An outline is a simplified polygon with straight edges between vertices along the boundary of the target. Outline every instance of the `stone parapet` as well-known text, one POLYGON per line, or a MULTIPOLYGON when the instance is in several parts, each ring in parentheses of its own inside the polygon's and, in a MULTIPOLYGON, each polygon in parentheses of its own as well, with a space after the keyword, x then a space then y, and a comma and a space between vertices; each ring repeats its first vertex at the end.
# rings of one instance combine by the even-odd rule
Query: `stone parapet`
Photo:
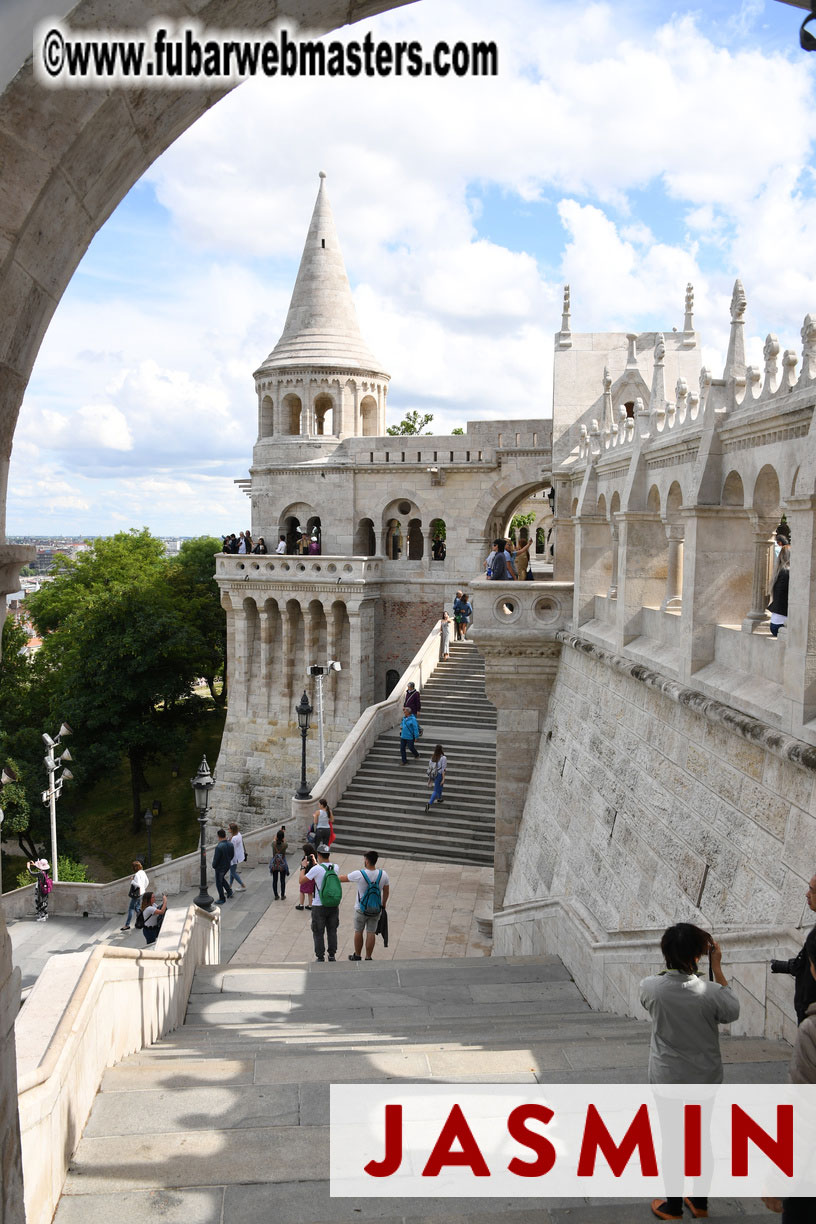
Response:
POLYGON ((98 945, 93 951, 52 958, 38 979, 17 1020, 18 1095, 27 1224, 50 1224, 57 1206, 68 1165, 82 1132, 105 1070, 183 1023, 195 970, 199 965, 219 963, 219 917, 190 906, 186 913, 169 913, 156 944, 143 950, 98 945))
POLYGON ((378 557, 331 556, 241 555, 223 554, 216 555, 216 577, 220 585, 241 582, 249 589, 257 589, 257 584, 290 585, 308 584, 311 589, 316 585, 327 591, 344 584, 379 583, 383 576, 383 559, 378 557))

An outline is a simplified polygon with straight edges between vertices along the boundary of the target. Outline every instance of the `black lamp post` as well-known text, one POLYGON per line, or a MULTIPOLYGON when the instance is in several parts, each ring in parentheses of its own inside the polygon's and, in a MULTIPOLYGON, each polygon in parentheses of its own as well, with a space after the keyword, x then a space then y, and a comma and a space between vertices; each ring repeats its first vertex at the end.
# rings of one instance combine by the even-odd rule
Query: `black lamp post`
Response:
POLYGON ((214 903, 207 889, 207 878, 205 848, 205 832, 207 817, 210 791, 215 784, 205 756, 203 756, 197 774, 191 781, 194 792, 200 828, 200 891, 194 903, 204 910, 211 911, 214 903))
POLYGON ((313 711, 305 689, 302 696, 296 707, 297 718, 302 740, 301 783, 294 797, 300 800, 305 800, 311 797, 310 791, 306 781, 306 739, 309 728, 310 717, 313 711))
POLYGON ((152 867, 152 854, 151 829, 153 818, 153 813, 150 809, 146 809, 143 817, 146 825, 147 833, 147 868, 152 867))

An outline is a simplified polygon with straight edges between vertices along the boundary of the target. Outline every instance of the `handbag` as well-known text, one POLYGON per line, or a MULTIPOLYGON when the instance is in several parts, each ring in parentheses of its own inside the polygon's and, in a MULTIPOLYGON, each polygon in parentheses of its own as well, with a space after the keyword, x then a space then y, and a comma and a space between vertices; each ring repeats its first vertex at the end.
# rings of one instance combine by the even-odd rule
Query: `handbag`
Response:
POLYGON ((131 883, 128 894, 129 898, 133 899, 140 896, 139 886, 135 883, 131 883))

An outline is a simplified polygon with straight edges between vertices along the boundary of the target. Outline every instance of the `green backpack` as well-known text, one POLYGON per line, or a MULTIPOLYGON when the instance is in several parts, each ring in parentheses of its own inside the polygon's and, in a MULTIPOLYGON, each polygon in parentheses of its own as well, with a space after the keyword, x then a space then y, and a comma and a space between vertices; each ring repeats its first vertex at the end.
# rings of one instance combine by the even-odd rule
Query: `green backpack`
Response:
POLYGON ((338 908, 342 899, 342 886, 334 865, 324 864, 324 876, 320 891, 321 904, 327 908, 338 908))

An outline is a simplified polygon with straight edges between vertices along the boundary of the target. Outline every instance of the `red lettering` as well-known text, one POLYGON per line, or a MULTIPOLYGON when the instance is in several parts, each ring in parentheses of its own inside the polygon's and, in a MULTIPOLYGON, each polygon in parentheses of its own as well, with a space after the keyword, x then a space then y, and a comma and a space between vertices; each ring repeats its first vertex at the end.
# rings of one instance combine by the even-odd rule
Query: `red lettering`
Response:
POLYGON ((648 1112, 646 1104, 640 1106, 620 1145, 616 1146, 595 1106, 589 1103, 577 1173, 578 1177, 590 1177, 594 1175, 596 1155, 599 1149, 614 1175, 620 1178, 635 1149, 639 1149, 642 1177, 657 1176, 658 1170, 648 1112))
POLYGON ((687 1177, 699 1177, 701 1173, 701 1106, 697 1104, 685 1105, 684 1112, 684 1172, 687 1177))
POLYGON ((513 1109, 508 1118, 507 1128, 511 1138, 536 1153, 536 1159, 531 1162, 522 1161, 517 1157, 513 1157, 507 1167, 511 1173, 524 1177, 536 1177, 545 1175, 553 1168, 556 1158, 555 1149, 550 1141, 535 1131, 530 1130, 526 1124, 529 1119, 536 1119, 546 1124, 555 1116, 552 1110, 542 1105, 529 1104, 513 1109))
POLYGON ((743 1177, 748 1176, 748 1141, 753 1142, 788 1177, 793 1176, 793 1105, 777 1105, 777 1137, 774 1138, 765 1131, 743 1110, 738 1105, 732 1104, 732 1176, 743 1177))
POLYGON ((382 1162, 370 1161, 364 1166, 364 1171, 373 1177, 388 1177, 397 1172, 402 1162, 402 1125, 403 1107, 399 1105, 385 1105, 385 1152, 382 1162))
POLYGON ((451 1109, 422 1173, 422 1177, 437 1177, 444 1166, 469 1166, 475 1176, 490 1177, 490 1171, 484 1159, 459 1105, 455 1104, 451 1109), (452 1151, 453 1141, 460 1143, 462 1151, 452 1151))

